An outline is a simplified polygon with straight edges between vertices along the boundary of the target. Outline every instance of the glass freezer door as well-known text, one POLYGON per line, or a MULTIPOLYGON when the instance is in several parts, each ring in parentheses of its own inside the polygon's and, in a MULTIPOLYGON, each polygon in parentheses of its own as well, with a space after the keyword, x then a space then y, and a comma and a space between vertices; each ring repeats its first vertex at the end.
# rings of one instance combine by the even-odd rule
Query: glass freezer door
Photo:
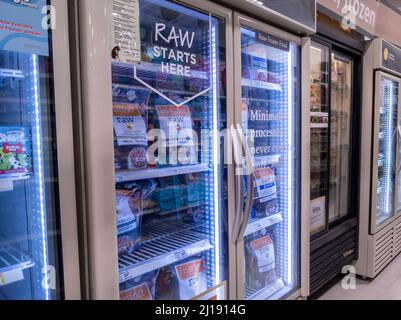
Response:
POLYGON ((59 205, 55 121, 52 87, 53 78, 51 58, 34 55, 0 50, 0 224, 0 300, 40 300, 59 299, 63 297, 60 264, 60 248, 59 205))
POLYGON ((120 48, 116 48, 112 69, 113 115, 115 162, 116 214, 120 300, 154 300, 227 299, 227 169, 224 165, 224 147, 215 136, 227 126, 226 97, 225 20, 167 0, 142 0, 138 2, 114 1, 113 16, 119 27, 115 29, 118 38, 125 39, 124 28, 136 19, 135 14, 128 17, 125 12, 138 12, 138 40, 140 51, 138 63, 127 61, 122 54, 123 40, 120 48))
POLYGON ((329 166, 330 170, 329 183, 329 224, 344 217, 350 213, 349 208, 349 202, 350 178, 351 152, 350 148, 351 142, 352 101, 353 83, 353 60, 346 55, 333 51, 331 59, 331 97, 330 120, 330 153, 329 166))
POLYGON ((315 235, 327 228, 328 181, 329 175, 329 169, 328 165, 329 155, 329 113, 330 109, 329 105, 330 81, 329 63, 330 56, 329 51, 329 47, 312 41, 311 52, 311 112, 311 119, 310 123, 311 129, 311 193, 310 222, 311 236, 315 235))
MULTIPOLYGON (((299 48, 295 42, 288 41, 285 35, 256 22, 250 27, 246 19, 235 38, 240 42, 240 63, 235 63, 241 68, 237 73, 241 78, 241 116, 237 115, 243 122, 236 127, 240 142, 241 136, 246 137, 244 148, 251 165, 250 171, 246 177, 237 181, 244 183, 245 203, 237 239, 241 254, 238 258, 241 282, 239 284, 240 289, 239 298, 259 300, 280 299, 298 288, 299 253, 298 248, 298 190, 297 133, 299 102, 298 92, 299 88, 299 48), (240 133, 243 128, 244 134, 240 133)), ((236 188, 243 188, 239 184, 236 188)))
POLYGON ((398 123, 399 92, 400 84, 398 79, 380 72, 376 72, 376 79, 375 126, 373 149, 373 169, 372 194, 372 207, 371 232, 374 234, 393 220, 396 208, 395 200, 396 190, 396 173, 397 151, 398 123))

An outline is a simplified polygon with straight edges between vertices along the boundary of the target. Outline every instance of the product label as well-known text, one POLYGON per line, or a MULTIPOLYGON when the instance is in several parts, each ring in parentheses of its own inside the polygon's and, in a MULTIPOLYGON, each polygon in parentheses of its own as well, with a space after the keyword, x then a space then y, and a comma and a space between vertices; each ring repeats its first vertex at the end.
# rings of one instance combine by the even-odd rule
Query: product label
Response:
POLYGON ((321 197, 319 198, 311 201, 310 224, 312 233, 320 230, 325 227, 326 221, 326 211, 325 209, 326 199, 325 197, 321 197))
POLYGON ((32 174, 32 154, 29 130, 25 128, 0 127, 0 179, 7 178, 12 179, 25 178, 27 175, 32 174))
POLYGON ((152 295, 149 287, 147 283, 144 283, 140 285, 132 288, 128 290, 120 292, 120 299, 123 300, 128 300, 132 301, 139 300, 139 301, 152 300, 152 295))
POLYGON ((113 20, 112 24, 113 30, 113 59, 123 63, 135 63, 141 61, 141 45, 140 34, 139 11, 139 0, 113 0, 113 20))
POLYGON ((115 104, 113 107, 113 114, 114 112, 113 120, 114 128, 118 146, 133 145, 143 146, 147 146, 147 138, 146 125, 144 120, 137 105, 133 105, 115 104))
POLYGON ((207 282, 205 270, 204 259, 199 259, 190 262, 175 266, 175 268, 178 278, 179 282, 180 298, 183 300, 189 300, 203 292, 207 290, 207 282))
POLYGON ((268 197, 272 195, 277 193, 274 170, 270 167, 265 168, 257 170, 254 173, 255 178, 256 182, 257 190, 259 197, 268 197))
POLYGON ((255 254, 258 262, 259 272, 266 272, 271 270, 275 268, 275 252, 273 242, 269 235, 265 237, 251 241, 251 247, 255 254))
POLYGON ((193 135, 191 114, 189 109, 187 106, 183 106, 179 107, 171 105, 172 106, 157 106, 156 108, 159 116, 160 128, 163 132, 166 138, 164 142, 170 146, 193 146, 193 135))

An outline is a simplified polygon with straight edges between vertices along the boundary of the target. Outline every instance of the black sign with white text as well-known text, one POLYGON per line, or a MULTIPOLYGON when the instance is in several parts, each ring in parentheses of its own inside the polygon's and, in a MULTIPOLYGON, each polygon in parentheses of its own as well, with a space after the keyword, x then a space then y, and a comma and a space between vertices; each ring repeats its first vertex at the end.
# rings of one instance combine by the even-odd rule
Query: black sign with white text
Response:
POLYGON ((290 51, 290 42, 286 40, 280 38, 266 33, 260 32, 256 32, 256 40, 259 42, 272 47, 285 51, 290 51))
POLYGON ((388 69, 392 70, 396 72, 401 73, 401 50, 397 48, 393 45, 383 40, 382 43, 382 66, 388 69))

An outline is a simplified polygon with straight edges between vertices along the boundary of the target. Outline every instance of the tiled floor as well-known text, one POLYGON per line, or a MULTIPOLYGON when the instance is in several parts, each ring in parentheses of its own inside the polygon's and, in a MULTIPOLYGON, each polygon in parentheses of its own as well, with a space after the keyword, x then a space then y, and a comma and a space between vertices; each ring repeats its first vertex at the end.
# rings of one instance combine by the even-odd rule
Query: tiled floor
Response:
POLYGON ((357 278, 355 290, 346 290, 342 288, 341 282, 337 284, 321 297, 320 300, 401 300, 401 256, 399 256, 376 278, 372 281, 363 281, 357 278))

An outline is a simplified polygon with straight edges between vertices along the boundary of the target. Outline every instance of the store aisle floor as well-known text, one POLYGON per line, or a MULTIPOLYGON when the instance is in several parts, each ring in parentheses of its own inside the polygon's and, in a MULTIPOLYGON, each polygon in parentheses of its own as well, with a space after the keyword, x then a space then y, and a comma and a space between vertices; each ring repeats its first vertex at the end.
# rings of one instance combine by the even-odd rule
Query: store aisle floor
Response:
POLYGON ((342 288, 341 281, 332 287, 328 292, 321 296, 319 300, 401 300, 401 254, 375 279, 372 281, 364 281, 360 279, 357 279, 356 290, 346 290, 342 288))

